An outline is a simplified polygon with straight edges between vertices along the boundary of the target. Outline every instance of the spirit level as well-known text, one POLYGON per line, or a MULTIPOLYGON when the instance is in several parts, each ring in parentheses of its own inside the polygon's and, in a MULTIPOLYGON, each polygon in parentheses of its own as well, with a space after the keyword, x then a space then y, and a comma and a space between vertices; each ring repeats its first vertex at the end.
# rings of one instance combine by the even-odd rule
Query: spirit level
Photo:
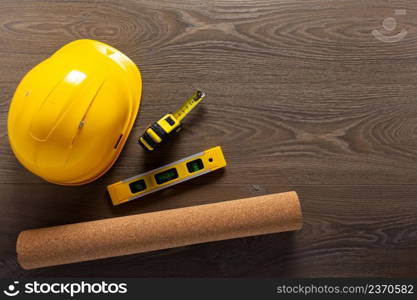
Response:
POLYGON ((190 98, 186 100, 183 104, 176 112, 167 114, 159 120, 151 125, 146 129, 144 134, 139 138, 138 142, 148 151, 152 151, 165 142, 171 137, 177 133, 181 130, 181 122, 186 115, 199 103, 202 101, 206 94, 202 90, 197 90, 190 98))
POLYGON ((218 146, 207 150, 187 157, 177 161, 161 167, 107 186, 113 205, 117 205, 152 193, 185 181, 213 171, 225 167, 226 163, 221 147, 218 146))

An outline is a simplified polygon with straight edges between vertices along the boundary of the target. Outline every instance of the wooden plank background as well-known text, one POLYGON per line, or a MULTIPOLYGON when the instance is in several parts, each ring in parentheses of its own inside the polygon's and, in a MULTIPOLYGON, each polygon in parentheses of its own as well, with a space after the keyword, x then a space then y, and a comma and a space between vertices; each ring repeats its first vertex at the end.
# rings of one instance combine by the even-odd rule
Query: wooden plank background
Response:
POLYGON ((369 276, 390 277, 417 276, 417 5, 415 1, 389 0, 258 0, 206 1, 177 0, 167 1, 138 0, 118 1, 95 0, 85 1, 26 1, 0 0, 0 208, 0 277, 73 276, 124 276, 128 277, 173 276, 272 277, 369 276), (79 38, 92 38, 108 43, 124 52, 135 61, 142 71, 144 85, 141 110, 135 126, 120 159, 108 173, 96 182, 81 187, 62 187, 47 183, 26 171, 15 159, 9 147, 6 128, 8 107, 17 84, 27 71, 66 43, 79 38), (303 231, 224 241, 24 272, 17 264, 14 250, 17 233, 22 230, 227 200, 295 189, 301 198, 305 219, 303 231), (116 208, 111 207, 105 191, 105 185, 219 144, 223 146, 229 165, 225 171, 204 176, 171 189, 116 208), (148 123, 174 108, 197 87, 207 90, 207 100, 185 123, 185 130, 174 143, 155 154, 146 156, 135 140, 148 123), (390 36, 407 29, 407 37, 395 43, 383 43, 370 34, 375 28, 390 36), (386 17, 396 17, 397 29, 385 33, 381 24, 386 17), (395 9, 406 9, 406 15, 395 15, 395 9))

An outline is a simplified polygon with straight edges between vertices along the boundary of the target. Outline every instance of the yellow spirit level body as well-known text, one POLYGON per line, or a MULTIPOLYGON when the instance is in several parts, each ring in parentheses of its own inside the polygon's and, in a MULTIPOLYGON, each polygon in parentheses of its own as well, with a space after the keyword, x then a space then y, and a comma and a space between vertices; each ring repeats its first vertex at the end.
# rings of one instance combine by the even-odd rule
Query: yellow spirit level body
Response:
POLYGON ((190 98, 186 100, 178 110, 173 113, 169 113, 164 116, 156 122, 151 125, 147 128, 142 136, 138 140, 139 144, 143 146, 146 150, 151 151, 155 150, 157 147, 167 141, 174 135, 180 131, 182 127, 181 122, 186 115, 199 103, 202 101, 205 96, 204 92, 198 89, 190 98))
POLYGON ((156 169, 141 174, 110 185, 107 188, 114 206, 149 194, 199 176, 227 166, 221 147, 219 146, 207 150, 187 157, 156 169))

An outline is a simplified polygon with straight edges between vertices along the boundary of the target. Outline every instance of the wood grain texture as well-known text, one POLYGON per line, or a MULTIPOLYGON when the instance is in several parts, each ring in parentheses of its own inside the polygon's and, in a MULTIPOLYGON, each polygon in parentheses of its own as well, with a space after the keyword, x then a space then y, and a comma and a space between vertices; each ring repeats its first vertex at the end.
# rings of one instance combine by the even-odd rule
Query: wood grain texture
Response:
POLYGON ((0 185, 2 206, 0 222, 0 277, 107 276, 146 277, 151 276, 296 277, 351 276, 405 277, 417 275, 417 63, 417 4, 413 1, 296 0, 170 1, 133 0, 123 1, 23 1, 1 0, 0 5, 0 185), (24 73, 66 43, 79 38, 98 39, 120 49, 135 61, 141 69, 144 85, 141 110, 134 129, 119 160, 105 176, 86 186, 62 187, 49 184, 26 171, 14 158, 7 141, 7 111, 14 90, 24 73), (305 216, 304 229, 300 232, 271 235, 204 244, 98 261, 27 271, 17 266, 14 246, 18 232, 27 229, 234 199, 295 189, 300 196, 305 216), (224 172, 214 173, 113 209, 105 191, 106 185, 219 144, 223 146, 229 165, 224 172), (184 132, 170 146, 147 156, 134 140, 146 126, 164 113, 172 110, 198 86, 208 93, 207 101, 186 120, 184 132), (392 35, 402 29, 407 29, 407 36, 397 43, 384 43, 372 37, 372 30, 381 28, 385 17, 395 17, 399 25, 392 35), (394 9, 406 9, 406 15, 395 16, 394 9))

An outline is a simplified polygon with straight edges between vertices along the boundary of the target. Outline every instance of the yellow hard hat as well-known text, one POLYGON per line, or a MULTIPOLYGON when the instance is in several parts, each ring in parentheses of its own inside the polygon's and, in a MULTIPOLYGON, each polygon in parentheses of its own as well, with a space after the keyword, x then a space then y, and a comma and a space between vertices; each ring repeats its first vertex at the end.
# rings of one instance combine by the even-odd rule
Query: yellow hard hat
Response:
POLYGON ((132 128, 139 109, 142 86, 140 72, 134 63, 125 55, 113 47, 94 40, 77 40, 66 45, 28 72, 18 86, 11 102, 8 118, 8 134, 11 147, 18 160, 30 171, 50 182, 65 185, 80 185, 93 181, 102 175, 113 165, 120 153, 132 128))

